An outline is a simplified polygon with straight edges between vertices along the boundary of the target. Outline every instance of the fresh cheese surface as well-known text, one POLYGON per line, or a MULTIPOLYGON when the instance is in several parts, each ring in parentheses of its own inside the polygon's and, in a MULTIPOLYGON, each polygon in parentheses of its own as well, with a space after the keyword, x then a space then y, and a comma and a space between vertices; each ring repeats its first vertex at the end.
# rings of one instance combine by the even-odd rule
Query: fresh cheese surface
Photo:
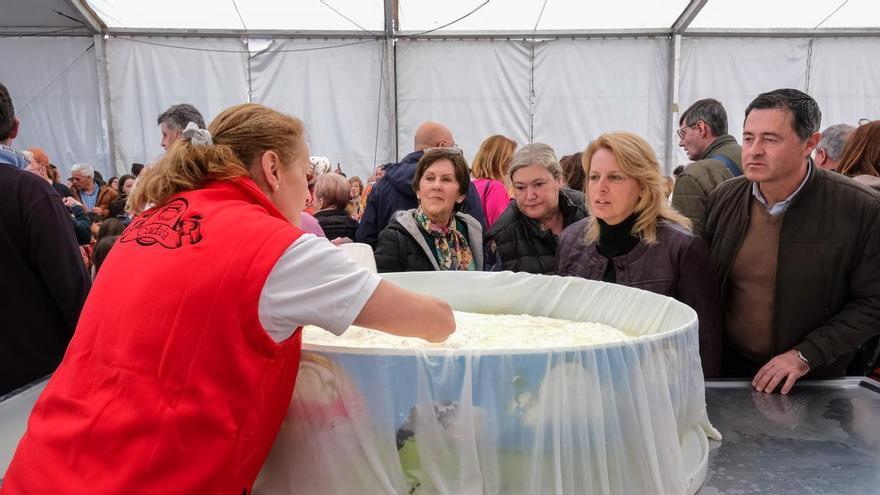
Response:
POLYGON ((457 329, 444 343, 433 344, 419 338, 401 337, 352 325, 341 337, 314 326, 306 326, 303 330, 303 344, 309 344, 363 348, 378 348, 435 349, 439 348, 460 349, 534 349, 568 347, 611 343, 634 339, 634 337, 608 325, 590 322, 577 322, 552 318, 527 315, 495 315, 454 311, 457 329))

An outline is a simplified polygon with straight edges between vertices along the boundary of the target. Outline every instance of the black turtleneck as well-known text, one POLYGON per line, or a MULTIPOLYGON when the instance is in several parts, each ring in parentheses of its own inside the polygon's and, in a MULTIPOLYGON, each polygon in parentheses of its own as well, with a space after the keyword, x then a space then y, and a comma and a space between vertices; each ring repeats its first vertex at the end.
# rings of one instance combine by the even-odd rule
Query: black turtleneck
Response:
POLYGON ((638 215, 634 213, 620 223, 615 225, 609 225, 602 220, 598 219, 600 230, 599 239, 597 245, 597 251, 608 260, 605 272, 602 281, 616 283, 616 274, 612 258, 624 255, 628 253, 637 246, 639 242, 639 238, 631 233, 638 215))

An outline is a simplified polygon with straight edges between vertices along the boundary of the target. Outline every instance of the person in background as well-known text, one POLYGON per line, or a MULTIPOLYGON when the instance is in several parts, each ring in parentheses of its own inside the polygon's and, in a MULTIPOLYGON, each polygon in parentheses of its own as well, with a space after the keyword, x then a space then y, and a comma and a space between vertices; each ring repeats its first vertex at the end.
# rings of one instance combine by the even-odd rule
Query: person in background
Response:
POLYGON ((96 244, 92 254, 91 265, 91 272, 93 282, 97 276, 102 264, 103 264, 110 251, 115 244, 119 237, 119 235, 109 235, 111 236, 106 236, 100 239, 96 244))
POLYGON ((258 104, 239 104, 220 113, 207 129, 187 131, 132 191, 132 205, 155 205, 135 218, 104 261, 65 358, 38 399, 2 484, 9 493, 249 493, 281 426, 292 397, 301 351, 302 325, 313 324, 340 335, 353 323, 399 335, 442 341, 456 328, 450 305, 435 298, 406 291, 361 268, 341 250, 297 227, 307 197, 308 151, 302 122, 258 104))
POLYGON ((120 177, 119 182, 119 196, 110 203, 110 218, 118 218, 123 220, 127 224, 130 218, 127 212, 127 201, 137 179, 131 175, 127 174, 120 177))
POLYGON ((731 377, 751 377, 754 389, 768 394, 779 388, 786 395, 800 378, 842 377, 860 346, 880 331, 880 197, 845 176, 815 167, 810 156, 818 142, 821 113, 815 99, 797 89, 779 89, 758 95, 745 110, 742 161, 746 175, 724 182, 710 195, 706 215, 706 236, 716 273, 721 282, 726 338, 723 348, 723 375, 731 377))
MULTIPOLYGON (((366 207, 367 200, 375 184, 384 176, 385 166, 384 164, 377 164, 375 168, 372 176, 368 178, 367 184, 365 185, 361 194, 361 198, 359 208, 360 216, 363 217, 363 212, 366 207)), ((359 222, 362 218, 358 218, 359 222)))
POLYGON ((72 192, 68 186, 60 182, 60 177, 57 166, 53 164, 49 163, 47 170, 48 175, 52 182, 52 186, 59 194, 63 198, 72 197, 72 192))
POLYGON ((346 179, 337 173, 328 173, 317 177, 314 193, 316 211, 314 215, 328 240, 333 240, 339 238, 346 238, 353 240, 359 223, 345 210, 350 203, 351 187, 346 179))
MULTIPOLYGON (((180 139, 184 130, 190 122, 194 123, 201 129, 205 129, 205 121, 201 114, 193 105, 184 103, 171 106, 157 117, 157 125, 159 125, 162 137, 160 144, 163 149, 167 150, 176 142, 180 139)), ((136 177, 140 174, 135 171, 135 163, 132 166, 132 174, 136 177)), ((142 171, 143 165, 140 166, 142 171)))
POLYGON ((119 186, 119 178, 115 176, 113 176, 108 180, 107 185, 110 188, 114 190, 119 194, 120 193, 119 186))
POLYGON ((355 220, 359 220, 362 213, 361 206, 361 198, 364 188, 363 181, 358 176, 354 176, 348 179, 350 187, 350 201, 349 205, 346 209, 352 216, 355 220))
POLYGON ((472 163, 472 181, 479 197, 486 217, 487 229, 491 227, 506 208, 510 202, 509 189, 504 182, 512 157, 517 146, 516 142, 502 135, 493 135, 483 141, 472 163))
POLYGON ((132 163, 131 167, 131 171, 130 175, 135 176, 133 177, 137 178, 143 170, 145 166, 141 163, 132 163))
POLYGON ((6 87, 0 82, 0 256, 3 260, 0 269, 0 314, 4 315, 0 336, 0 397, 53 372, 61 360, 74 331, 90 286, 88 274, 80 260, 70 215, 46 180, 24 170, 26 162, 22 154, 12 147, 12 141, 17 136, 21 124, 15 113, 13 101, 6 87))
POLYGON ((701 235, 705 221, 706 202, 709 194, 723 181, 742 174, 741 148, 733 136, 728 134, 728 120, 726 111, 721 103, 714 99, 703 99, 692 104, 681 116, 677 133, 680 139, 679 146, 683 148, 693 163, 688 164, 675 182, 672 197, 672 206, 692 221, 692 229, 695 234, 701 235))
POLYGON ((579 191, 584 191, 585 179, 584 170, 581 164, 582 151, 562 157, 559 161, 563 169, 564 182, 567 188, 579 191))
POLYGON ((487 239, 487 267, 493 270, 521 271, 540 274, 555 274, 557 267, 556 257, 558 238, 563 229, 586 216, 583 193, 564 187, 562 169, 552 148, 544 143, 535 143, 521 147, 513 156, 508 172, 508 179, 515 197, 490 230, 487 239))
POLYGON ((93 239, 91 225, 92 227, 92 220, 82 204, 77 201, 72 197, 62 197, 63 203, 69 210, 73 218, 75 236, 81 251, 83 246, 89 246, 93 239))
MULTIPOLYGON (((418 201, 412 188, 412 183, 416 165, 424 152, 430 148, 452 148, 457 149, 451 132, 445 125, 435 122, 425 122, 417 128, 414 138, 414 151, 403 158, 399 163, 387 165, 384 177, 376 183, 369 196, 357 232, 357 241, 368 244, 375 248, 379 233, 387 224, 396 212, 417 207, 418 201)), ((460 211, 470 214, 485 226, 484 213, 475 187, 471 186, 460 211)))
POLYGON ((853 126, 841 123, 830 126, 821 132, 820 140, 814 152, 813 156, 814 164, 820 168, 832 171, 838 171, 840 160, 849 137, 855 129, 853 126))
POLYGON ((575 276, 633 287, 672 297, 694 308, 699 318, 699 350, 704 376, 714 377, 720 374, 722 322, 717 283, 706 243, 690 231, 690 221, 671 207, 666 200, 667 189, 666 178, 661 175, 659 163, 651 147, 643 138, 631 133, 617 132, 602 135, 590 144, 583 154, 583 166, 587 180, 586 193, 589 216, 572 224, 560 235, 558 253, 558 275, 575 276))
POLYGON ((106 186, 100 186, 94 179, 95 171, 90 165, 83 163, 76 163, 71 168, 71 179, 75 185, 70 189, 74 199, 83 204, 88 212, 96 213, 105 218, 109 216, 109 208, 110 204, 118 195, 114 190, 106 186))
POLYGON ((848 139, 840 159, 840 173, 846 175, 880 193, 880 120, 875 120, 862 125, 855 129, 848 139))
POLYGON ((470 188, 469 170, 466 162, 460 151, 451 148, 426 151, 420 158, 413 177, 412 187, 419 203, 417 208, 397 212, 387 226, 380 232, 375 254, 377 269, 381 272, 483 270, 482 226, 473 216, 458 211, 470 188))

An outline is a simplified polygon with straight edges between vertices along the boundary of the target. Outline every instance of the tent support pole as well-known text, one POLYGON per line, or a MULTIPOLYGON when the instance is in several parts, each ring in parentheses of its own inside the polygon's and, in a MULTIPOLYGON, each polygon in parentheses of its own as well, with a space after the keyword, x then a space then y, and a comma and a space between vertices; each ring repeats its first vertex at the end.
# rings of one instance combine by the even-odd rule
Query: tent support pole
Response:
POLYGON ((116 162, 116 149, 114 135, 111 129, 112 123, 112 118, 109 77, 109 65, 106 53, 106 45, 104 35, 100 34, 93 35, 95 48, 97 72, 99 85, 98 89, 99 93, 100 111, 102 126, 102 134, 104 149, 107 154, 107 164, 111 170, 120 175, 127 172, 123 165, 116 162))

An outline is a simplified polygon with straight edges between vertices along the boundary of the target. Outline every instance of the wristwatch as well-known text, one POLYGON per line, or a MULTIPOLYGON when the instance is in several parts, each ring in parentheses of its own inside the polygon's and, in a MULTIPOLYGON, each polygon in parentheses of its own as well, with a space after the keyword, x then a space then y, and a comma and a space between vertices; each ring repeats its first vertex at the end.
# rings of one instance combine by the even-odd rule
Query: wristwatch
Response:
POLYGON ((808 360, 802 353, 800 350, 796 350, 797 357, 805 364, 808 366, 809 369, 810 365, 810 364, 808 360))

